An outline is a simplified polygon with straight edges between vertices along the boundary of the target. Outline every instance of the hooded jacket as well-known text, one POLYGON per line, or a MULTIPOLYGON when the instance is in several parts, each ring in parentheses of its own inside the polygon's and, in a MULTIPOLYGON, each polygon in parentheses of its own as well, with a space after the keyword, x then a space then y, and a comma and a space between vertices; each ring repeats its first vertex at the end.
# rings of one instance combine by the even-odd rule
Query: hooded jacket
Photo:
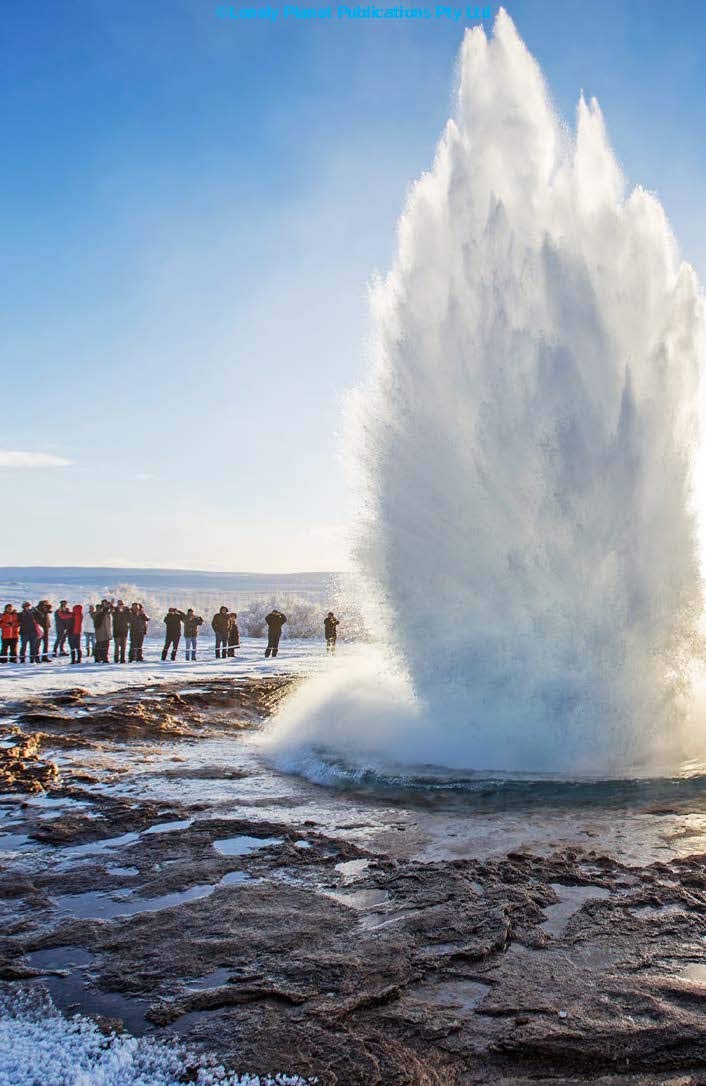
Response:
POLYGON ((127 635, 129 627, 129 618, 130 612, 128 608, 123 607, 122 609, 115 608, 112 615, 113 625, 113 635, 116 637, 123 637, 127 635))
POLYGON ((18 615, 18 622, 20 633, 23 637, 34 640, 37 636, 37 624, 41 625, 37 611, 33 608, 21 611, 18 615))
POLYGON ((101 642, 110 641, 112 634, 111 612, 109 607, 98 606, 92 616, 95 629, 96 640, 101 642))
POLYGON ((229 622, 229 615, 227 611, 222 613, 219 610, 213 617, 211 625, 215 632, 220 635, 225 636, 227 635, 229 622))
POLYGON ((44 634, 46 635, 50 632, 52 607, 49 601, 43 600, 38 602, 38 604, 35 610, 36 621, 43 627, 44 634))
POLYGON ((71 629, 72 619, 72 612, 68 607, 64 609, 58 609, 54 614, 55 626, 57 635, 67 632, 71 629))
POLYGON ((198 628, 203 622, 203 618, 194 614, 190 616, 188 615, 184 616, 184 636, 188 638, 198 637, 198 628))
POLYGON ((282 627, 287 621, 286 616, 281 612, 273 609, 265 618, 268 628, 270 637, 278 637, 281 635, 282 627))
POLYGON ((12 611, 0 614, 0 636, 5 640, 13 640, 18 638, 20 629, 19 617, 17 611, 13 609, 12 611))
POLYGON ((147 630, 148 618, 143 611, 135 612, 131 610, 129 612, 129 626, 131 638, 136 638, 145 637, 147 630))
POLYGON ((166 625, 166 630, 168 637, 173 638, 181 637, 182 623, 185 616, 182 612, 177 610, 166 614, 163 621, 166 625))

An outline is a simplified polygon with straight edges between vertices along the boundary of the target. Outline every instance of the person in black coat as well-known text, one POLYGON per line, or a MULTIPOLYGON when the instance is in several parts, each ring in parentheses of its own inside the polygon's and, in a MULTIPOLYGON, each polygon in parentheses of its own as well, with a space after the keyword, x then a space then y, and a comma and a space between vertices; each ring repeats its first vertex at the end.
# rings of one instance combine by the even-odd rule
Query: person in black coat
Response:
POLYGON ((144 612, 141 604, 136 602, 131 605, 129 615, 129 627, 130 637, 128 658, 130 662, 143 662, 143 645, 147 630, 147 626, 149 619, 144 612))
POLYGON ((94 625, 96 641, 95 640, 94 658, 96 663, 109 664, 109 648, 112 635, 112 619, 113 605, 109 600, 104 599, 96 607, 91 617, 94 625))
POLYGON ((40 660, 39 648, 40 644, 40 632, 43 628, 37 610, 33 608, 29 602, 24 602, 18 617, 20 640, 19 660, 21 664, 25 664, 27 645, 30 649, 30 662, 39 664, 40 660))
POLYGON ((230 613, 228 627, 228 657, 235 657, 235 649, 240 646, 239 633, 239 629, 237 621, 237 613, 230 613))
POLYGON ((221 606, 218 611, 213 617, 211 624, 215 634, 215 652, 216 658, 225 658, 227 654, 229 615, 229 609, 225 606, 221 606))
POLYGON ((283 625, 288 621, 286 617, 280 610, 274 609, 265 617, 265 621, 268 627, 268 644, 265 653, 265 657, 276 657, 278 653, 278 649, 283 625))
POLYGON ((127 638, 130 626, 130 611, 124 604, 122 600, 118 600, 113 615, 114 663, 126 663, 126 648, 127 638))
POLYGON ((37 604, 36 611, 37 620, 43 631, 40 641, 40 658, 42 662, 50 662, 49 647, 52 607, 51 603, 47 600, 42 600, 37 604))
POLYGON ((184 613, 174 607, 170 607, 167 614, 163 620, 166 625, 166 633, 165 644, 162 653, 162 661, 166 660, 170 647, 172 648, 171 655, 171 660, 175 661, 182 630, 182 623, 185 617, 184 613))
POLYGON ((340 621, 335 617, 334 613, 330 611, 327 615, 324 621, 324 628, 326 643, 326 649, 327 653, 335 653, 337 633, 337 627, 340 621))
POLYGON ((53 649, 53 656, 67 656, 68 654, 65 648, 66 641, 73 624, 73 616, 69 608, 66 600, 62 600, 57 610, 54 614, 56 637, 53 649))

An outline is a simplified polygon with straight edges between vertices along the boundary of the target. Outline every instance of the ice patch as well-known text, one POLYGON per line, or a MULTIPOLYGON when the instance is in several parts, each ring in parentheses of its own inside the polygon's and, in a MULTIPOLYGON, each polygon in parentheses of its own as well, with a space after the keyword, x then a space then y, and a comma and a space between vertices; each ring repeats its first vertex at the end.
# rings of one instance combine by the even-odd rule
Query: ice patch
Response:
POLYGON ((158 834, 177 831, 183 829, 189 828, 193 824, 194 819, 187 819, 155 824, 143 832, 147 835, 152 834, 158 834))
POLYGON ((258 838, 245 835, 239 835, 231 838, 214 840, 212 845, 221 855, 230 857, 245 856, 253 852, 273 845, 282 844, 282 838, 258 838))

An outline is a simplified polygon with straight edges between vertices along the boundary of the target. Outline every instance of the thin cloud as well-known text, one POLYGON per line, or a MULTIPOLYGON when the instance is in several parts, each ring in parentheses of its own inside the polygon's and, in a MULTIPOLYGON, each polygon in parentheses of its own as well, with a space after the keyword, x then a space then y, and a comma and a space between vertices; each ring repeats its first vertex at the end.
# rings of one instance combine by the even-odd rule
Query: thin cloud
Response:
POLYGON ((71 461, 52 454, 20 451, 0 450, 0 468, 20 468, 24 469, 41 468, 54 468, 71 466, 71 461))

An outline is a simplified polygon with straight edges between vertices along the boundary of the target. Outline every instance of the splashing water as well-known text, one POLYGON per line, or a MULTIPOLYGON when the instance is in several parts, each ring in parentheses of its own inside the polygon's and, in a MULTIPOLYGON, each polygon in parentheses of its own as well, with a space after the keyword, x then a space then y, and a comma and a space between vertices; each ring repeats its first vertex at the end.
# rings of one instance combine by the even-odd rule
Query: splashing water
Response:
POLYGON ((628 195, 596 102, 580 100, 575 139, 556 117, 540 71, 502 9, 489 41, 480 27, 467 32, 462 48, 457 114, 446 126, 431 170, 414 185, 400 223, 397 255, 391 273, 374 288, 375 359, 373 377, 352 403, 356 451, 366 497, 357 551, 381 642, 397 661, 387 678, 369 658, 356 671, 312 681, 285 709, 272 740, 283 749, 322 747, 476 769, 616 775, 657 758, 674 765, 690 726, 691 673, 700 645, 701 593, 692 479, 697 445, 697 396, 704 341, 704 308, 695 274, 680 258, 658 199, 638 187, 628 195))

